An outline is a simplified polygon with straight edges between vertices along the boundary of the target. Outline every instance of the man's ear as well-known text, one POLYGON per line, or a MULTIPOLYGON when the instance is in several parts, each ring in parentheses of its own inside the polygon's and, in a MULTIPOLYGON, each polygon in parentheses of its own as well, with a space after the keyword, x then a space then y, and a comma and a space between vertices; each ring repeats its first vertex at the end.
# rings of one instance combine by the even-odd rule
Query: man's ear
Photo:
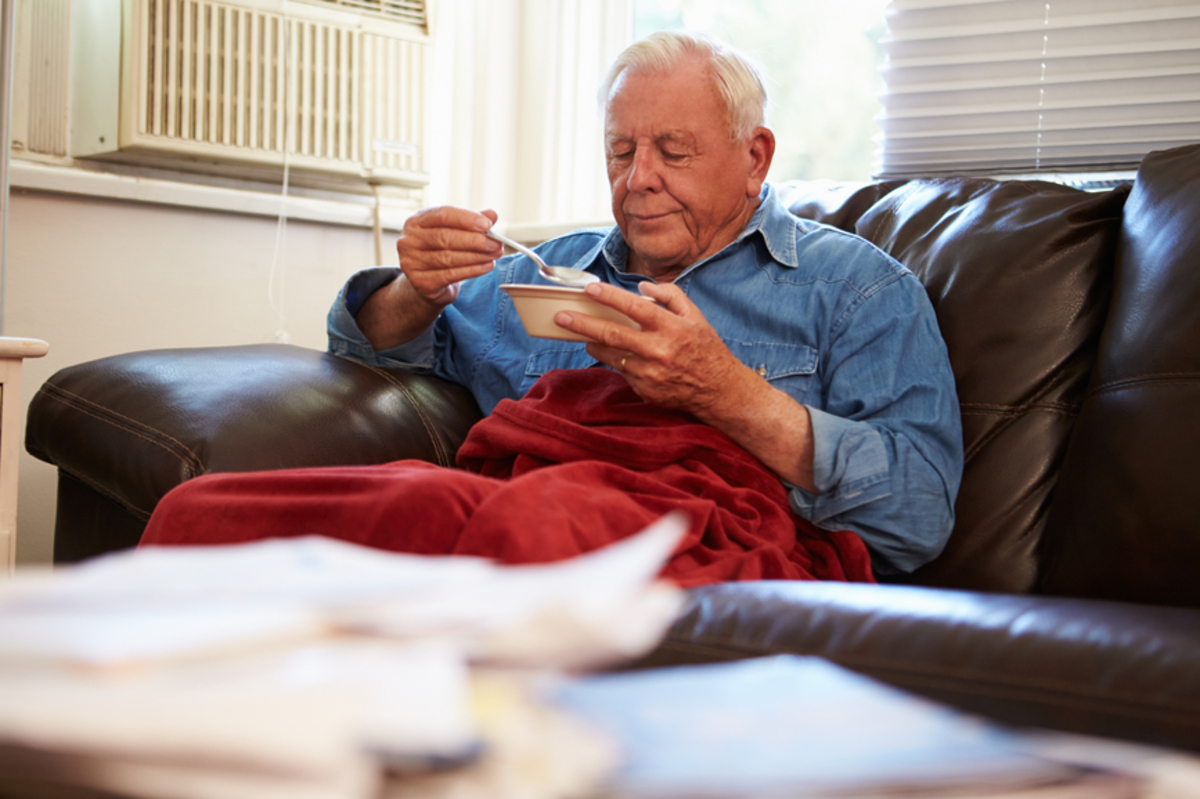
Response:
POLYGON ((747 191, 748 196, 757 197, 767 176, 774 155, 776 143, 773 132, 765 127, 758 127, 751 135, 748 143, 751 160, 751 169, 748 176, 747 191))

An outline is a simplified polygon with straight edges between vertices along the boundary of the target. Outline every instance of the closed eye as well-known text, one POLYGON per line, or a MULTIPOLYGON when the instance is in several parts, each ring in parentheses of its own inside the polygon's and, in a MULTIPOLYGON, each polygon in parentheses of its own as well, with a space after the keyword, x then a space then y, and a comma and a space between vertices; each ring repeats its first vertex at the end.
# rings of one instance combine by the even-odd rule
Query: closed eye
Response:
POLYGON ((656 143, 664 160, 670 162, 679 162, 694 154, 694 148, 690 137, 677 134, 669 134, 659 138, 656 143))

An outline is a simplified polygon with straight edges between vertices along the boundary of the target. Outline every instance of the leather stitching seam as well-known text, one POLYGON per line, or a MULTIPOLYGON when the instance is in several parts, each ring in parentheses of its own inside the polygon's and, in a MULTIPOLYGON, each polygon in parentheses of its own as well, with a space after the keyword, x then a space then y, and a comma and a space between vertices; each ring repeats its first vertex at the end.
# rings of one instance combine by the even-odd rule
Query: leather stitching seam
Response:
POLYGON ((1193 372, 1181 372, 1177 373, 1161 373, 1129 378, 1108 382, 1095 387, 1088 392, 1085 399, 1102 394, 1142 387, 1182 383, 1187 384, 1200 383, 1200 374, 1193 372))
POLYGON ((965 461, 969 461, 1016 421, 1028 415, 1033 411, 1048 412, 1070 417, 1077 416, 1077 408, 1064 403, 1035 402, 1018 406, 990 405, 965 403, 960 405, 960 413, 965 416, 994 416, 1004 420, 990 432, 965 451, 964 456, 965 461))
POLYGON ((180 461, 191 478, 204 472, 202 461, 185 445, 176 439, 142 423, 85 399, 56 385, 46 384, 38 392, 64 405, 99 421, 125 431, 162 449, 180 461), (185 455, 174 450, 171 445, 179 448, 185 455))
POLYGON ((443 466, 450 466, 445 447, 436 432, 424 409, 410 389, 394 377, 378 367, 367 365, 367 368, 394 386, 402 393, 409 404, 417 414, 437 454, 439 464, 443 466))
POLYGON ((125 500, 92 479, 68 468, 58 467, 74 478, 98 493, 123 507, 141 521, 148 522, 152 514, 152 510, 146 510, 125 500))
POLYGON ((1048 402, 1034 402, 1018 405, 994 405, 979 403, 962 403, 960 407, 962 415, 1012 417, 1024 415, 1031 412, 1045 412, 1073 416, 1077 415, 1079 410, 1079 404, 1048 402))

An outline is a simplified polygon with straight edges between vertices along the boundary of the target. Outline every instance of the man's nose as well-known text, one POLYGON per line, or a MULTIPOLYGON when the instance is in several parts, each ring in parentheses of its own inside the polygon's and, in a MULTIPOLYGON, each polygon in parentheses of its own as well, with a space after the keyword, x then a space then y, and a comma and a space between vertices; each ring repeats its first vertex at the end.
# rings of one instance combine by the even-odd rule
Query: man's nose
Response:
POLYGON ((628 190, 636 192, 653 191, 661 188, 661 162, 654 152, 639 148, 635 153, 627 182, 628 190))

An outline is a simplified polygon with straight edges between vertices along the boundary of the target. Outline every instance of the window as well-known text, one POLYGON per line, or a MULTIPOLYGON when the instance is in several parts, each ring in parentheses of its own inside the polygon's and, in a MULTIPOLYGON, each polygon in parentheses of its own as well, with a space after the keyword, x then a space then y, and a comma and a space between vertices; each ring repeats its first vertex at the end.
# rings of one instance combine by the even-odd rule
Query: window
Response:
POLYGON ((745 51, 764 66, 768 79, 768 124, 777 136, 777 150, 769 178, 774 181, 801 179, 866 180, 871 176, 878 130, 875 119, 880 109, 882 51, 879 43, 886 30, 884 0, 642 0, 634 0, 634 37, 639 38, 659 29, 684 28, 706 32, 745 51))
POLYGON ((888 61, 881 174, 892 178, 944 174, 1070 173, 1133 170, 1147 153, 1200 140, 1200 1, 1177 0, 893 0, 888 17, 890 31, 884 44, 888 61))

